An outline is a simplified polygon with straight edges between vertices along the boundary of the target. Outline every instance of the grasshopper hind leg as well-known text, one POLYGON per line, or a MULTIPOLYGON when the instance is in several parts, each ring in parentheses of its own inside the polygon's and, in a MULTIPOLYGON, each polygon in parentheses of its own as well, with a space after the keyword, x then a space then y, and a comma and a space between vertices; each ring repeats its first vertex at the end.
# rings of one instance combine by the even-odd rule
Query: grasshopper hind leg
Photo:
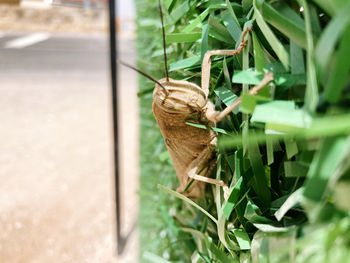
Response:
POLYGON ((189 197, 193 199, 197 199, 201 198, 204 194, 205 188, 205 183, 217 185, 223 187, 225 200, 227 200, 229 194, 229 190, 227 185, 221 180, 209 178, 208 177, 216 164, 214 162, 206 168, 204 168, 207 164, 212 159, 213 155, 216 145, 216 138, 214 138, 210 144, 200 153, 196 159, 194 159, 187 169, 186 174, 188 178, 189 183, 191 179, 195 180, 186 192, 185 190, 184 192, 185 186, 179 187, 178 191, 189 197), (200 175, 202 173, 208 176, 200 175))
MULTIPOLYGON (((196 174, 196 172, 198 169, 198 167, 193 167, 192 169, 188 171, 188 177, 198 181, 211 184, 217 185, 222 187, 224 192, 224 196, 225 200, 227 200, 229 196, 229 189, 226 183, 225 184, 222 180, 214 179, 210 178, 196 174)), ((215 164, 213 164, 213 168, 215 166, 215 164)), ((212 169, 212 168, 210 169, 211 171, 212 169)), ((207 173, 210 174, 210 173, 211 172, 207 173)))

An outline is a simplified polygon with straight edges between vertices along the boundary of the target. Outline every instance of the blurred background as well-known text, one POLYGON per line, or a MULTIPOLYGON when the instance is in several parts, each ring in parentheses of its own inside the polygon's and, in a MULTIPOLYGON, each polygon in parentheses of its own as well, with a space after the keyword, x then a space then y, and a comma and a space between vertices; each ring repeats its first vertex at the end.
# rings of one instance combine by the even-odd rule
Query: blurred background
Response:
MULTIPOLYGON (((108 36, 108 0, 0 0, 0 122, 2 127, 0 131, 0 229, 0 262, 117 262, 115 232, 115 208, 112 142, 112 120, 108 36)), ((127 248, 118 262, 137 262, 138 252, 136 220, 138 210, 136 193, 138 186, 138 134, 137 77, 131 70, 120 69, 119 76, 120 147, 121 151, 120 162, 122 197, 122 216, 123 235, 128 236, 127 248)), ((119 35, 119 56, 130 64, 134 64, 134 1, 119 1, 117 27, 119 35)))

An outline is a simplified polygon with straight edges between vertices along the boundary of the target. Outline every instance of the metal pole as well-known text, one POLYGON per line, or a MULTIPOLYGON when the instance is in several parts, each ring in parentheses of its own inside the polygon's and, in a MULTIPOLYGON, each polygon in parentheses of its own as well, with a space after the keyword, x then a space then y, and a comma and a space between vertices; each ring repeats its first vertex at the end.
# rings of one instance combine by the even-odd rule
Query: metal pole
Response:
POLYGON ((119 175, 118 148, 118 123, 117 100, 117 48, 116 19, 116 7, 115 0, 109 0, 109 13, 110 35, 110 58, 111 80, 112 95, 113 117, 114 153, 115 173, 115 184, 116 206, 116 216, 117 246, 118 254, 122 253, 124 245, 123 239, 121 234, 120 197, 119 175))

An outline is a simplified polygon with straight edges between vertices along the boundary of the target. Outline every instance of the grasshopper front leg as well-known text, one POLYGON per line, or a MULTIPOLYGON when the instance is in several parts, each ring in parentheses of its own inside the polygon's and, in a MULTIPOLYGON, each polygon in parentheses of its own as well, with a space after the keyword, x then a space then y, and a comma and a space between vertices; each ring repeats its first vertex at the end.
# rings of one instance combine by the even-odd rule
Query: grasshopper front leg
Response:
MULTIPOLYGON (((186 192, 186 196, 189 196, 191 198, 197 199, 202 196, 204 191, 205 185, 204 183, 207 183, 217 185, 223 187, 224 195, 226 201, 229 195, 229 190, 227 185, 221 180, 209 178, 205 176, 200 175, 199 172, 207 164, 209 159, 211 159, 214 151, 216 147, 217 138, 214 138, 202 152, 198 155, 196 159, 193 160, 186 171, 187 178, 197 180, 186 192)), ((216 163, 214 163, 204 170, 206 175, 210 174, 216 163)), ((185 185, 184 185, 177 190, 180 192, 184 192, 184 188, 186 187, 190 180, 188 180, 185 185)))

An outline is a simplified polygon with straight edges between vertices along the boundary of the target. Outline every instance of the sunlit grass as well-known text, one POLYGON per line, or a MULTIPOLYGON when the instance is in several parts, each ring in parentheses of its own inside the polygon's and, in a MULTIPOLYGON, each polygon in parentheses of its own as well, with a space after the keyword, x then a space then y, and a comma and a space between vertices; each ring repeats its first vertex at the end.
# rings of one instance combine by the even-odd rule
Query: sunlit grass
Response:
MULTIPOLYGON (((162 139, 152 113, 152 83, 140 77, 141 107, 141 192, 140 228, 141 256, 144 262, 274 262, 349 262, 350 241, 348 233, 350 229, 349 204, 345 201, 350 199, 350 129, 349 116, 350 100, 348 83, 350 62, 342 57, 350 52, 350 42, 347 18, 343 16, 344 10, 350 11, 349 1, 338 1, 341 8, 332 1, 299 1, 288 4, 284 1, 187 1, 163 0, 171 77, 200 83, 201 58, 207 50, 235 48, 244 27, 254 26, 244 53, 236 57, 218 57, 213 59, 211 75, 211 91, 209 99, 216 103, 217 109, 221 109, 238 97, 243 89, 258 83, 265 72, 273 72, 276 80, 257 96, 243 95, 241 107, 218 125, 219 143, 217 154, 217 167, 212 176, 220 177, 230 185, 231 195, 226 203, 218 187, 207 186, 206 196, 195 204, 173 191, 178 184, 162 139), (337 77, 340 86, 335 85, 337 77)), ((160 22, 156 0, 137 0, 139 67, 158 79, 164 77, 160 22)))

